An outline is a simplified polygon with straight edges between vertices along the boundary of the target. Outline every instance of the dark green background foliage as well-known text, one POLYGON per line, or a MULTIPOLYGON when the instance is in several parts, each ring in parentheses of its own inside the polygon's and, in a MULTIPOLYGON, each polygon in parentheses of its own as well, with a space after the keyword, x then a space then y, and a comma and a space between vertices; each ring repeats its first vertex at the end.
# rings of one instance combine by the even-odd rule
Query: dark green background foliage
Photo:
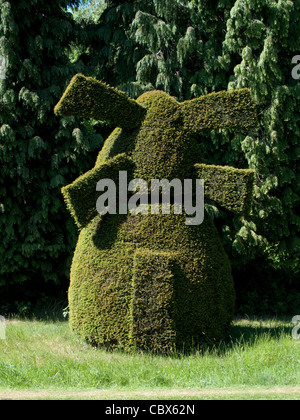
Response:
POLYGON ((102 138, 93 131, 89 132, 87 126, 74 118, 64 119, 57 119, 53 113, 53 108, 63 92, 68 80, 81 65, 70 65, 66 50, 75 28, 71 15, 63 10, 69 2, 56 0, 49 2, 36 0, 12 2, 1 0, 0 53, 5 56, 8 66, 6 79, 0 81, 0 228, 1 235, 0 248, 0 279, 1 303, 5 309, 7 304, 12 300, 27 302, 41 293, 51 289, 55 283, 65 291, 73 249, 76 243, 77 233, 75 225, 69 217, 60 192, 61 187, 89 168, 95 158, 93 151, 101 148, 102 138))
MULTIPOLYGON (((85 127, 75 119, 56 120, 52 108, 74 74, 80 71, 86 75, 92 75, 137 97, 146 90, 163 89, 181 101, 216 91, 249 86, 259 108, 260 129, 249 136, 236 135, 224 130, 200 135, 198 139, 205 147, 206 163, 256 169, 254 213, 246 219, 232 215, 210 204, 207 208, 214 218, 234 267, 239 307, 248 312, 297 313, 299 306, 295 297, 299 291, 299 213, 299 114, 300 84, 291 77, 291 58, 299 52, 300 0, 186 0, 92 1, 96 6, 91 17, 77 8, 76 23, 61 10, 69 1, 1 1, 0 53, 10 58, 7 81, 0 81, 1 91, 0 117, 1 129, 0 152, 1 169, 0 222, 3 239, 0 246, 1 276, 1 300, 6 301, 13 296, 12 290, 20 292, 20 302, 26 289, 30 295, 38 288, 45 290, 44 279, 67 284, 69 266, 77 234, 64 208, 59 189, 89 168, 94 160, 93 148, 100 148, 101 139, 84 134, 85 127), (256 301, 265 302, 262 308, 257 306, 256 301)), ((112 130, 101 128, 101 135, 106 136, 112 130)), ((99 128, 92 123, 92 130, 99 128)))

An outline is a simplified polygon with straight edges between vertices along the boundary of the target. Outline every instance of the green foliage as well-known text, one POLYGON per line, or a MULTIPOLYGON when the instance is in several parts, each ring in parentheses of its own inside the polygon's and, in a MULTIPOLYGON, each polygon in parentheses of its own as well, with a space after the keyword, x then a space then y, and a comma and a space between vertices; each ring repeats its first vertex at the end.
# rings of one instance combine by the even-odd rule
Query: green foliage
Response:
POLYGON ((150 13, 141 7, 132 23, 135 42, 146 48, 146 52, 137 64, 136 71, 139 88, 148 87, 161 89, 179 98, 181 101, 206 94, 212 91, 223 90, 226 86, 227 75, 225 71, 221 72, 218 57, 222 52, 222 43, 226 29, 226 21, 229 17, 230 7, 234 2, 230 0, 226 2, 222 0, 210 2, 181 0, 170 2, 163 0, 153 1, 153 8, 150 13))
POLYGON ((69 295, 70 321, 72 329, 89 342, 102 346, 128 348, 134 347, 163 351, 183 347, 187 348, 202 342, 214 342, 226 338, 233 315, 235 297, 229 261, 219 240, 217 231, 208 216, 202 226, 193 230, 185 224, 184 215, 142 215, 130 216, 110 215, 104 218, 96 217, 80 234, 72 265, 69 295), (150 336, 150 322, 153 329, 150 336), (175 261, 175 268, 170 262, 175 261), (169 259, 171 266, 167 268, 169 259))
POLYGON ((213 165, 197 164, 195 165, 198 177, 198 178, 204 180, 205 190, 205 194, 207 198, 214 201, 228 210, 234 212, 246 215, 250 212, 253 199, 253 188, 255 172, 252 170, 241 170, 229 167, 222 167, 213 165))
POLYGON ((133 346, 137 348, 151 349, 157 351, 174 350, 176 343, 176 332, 173 321, 174 313, 174 288, 175 284, 174 270, 176 263, 176 253, 159 252, 155 252, 145 249, 136 250, 133 266, 132 295, 134 296, 130 310, 132 317, 132 329, 130 332, 130 341, 133 346))
POLYGON ((122 92, 110 87, 91 78, 86 78, 82 75, 78 74, 71 81, 60 102, 56 105, 55 110, 56 115, 65 116, 79 115, 85 118, 92 118, 98 120, 104 120, 112 125, 127 129, 135 128, 140 125, 141 121, 145 114, 144 109, 122 92))
POLYGON ((97 160, 96 167, 63 189, 67 205, 81 230, 71 269, 71 282, 69 292, 70 322, 73 329, 91 343, 103 346, 127 348, 137 348, 165 351, 183 347, 189 348, 202 342, 215 342, 226 338, 233 317, 235 296, 230 263, 219 239, 217 230, 207 213, 203 224, 198 226, 186 226, 185 215, 174 215, 174 205, 170 215, 160 214, 135 214, 96 216, 96 185, 100 178, 110 178, 117 182, 119 170, 129 170, 129 174, 149 182, 153 179, 188 179, 197 177, 197 170, 210 175, 209 194, 216 188, 215 198, 234 210, 248 210, 250 203, 253 184, 253 171, 236 170, 232 168, 219 168, 194 164, 203 161, 200 147, 193 134, 200 129, 225 125, 236 129, 254 127, 257 121, 255 110, 248 90, 217 94, 181 104, 163 91, 146 92, 135 101, 124 99, 126 95, 95 80, 79 75, 73 79, 55 110, 58 115, 71 115, 74 111, 78 115, 108 118, 118 123, 112 114, 126 113, 126 107, 134 108, 134 113, 140 115, 133 126, 115 130, 107 140, 97 160), (190 116, 196 105, 202 111, 191 128, 190 116), (229 197, 218 191, 224 174, 225 191, 229 197), (114 104, 106 99, 111 96, 117 97, 114 104), (124 109, 120 108, 119 102, 124 103, 124 109), (110 107, 105 115, 107 102, 110 107), (116 155, 122 149, 124 153, 116 155), (199 103, 204 105, 202 110, 199 103))
POLYGON ((101 146, 102 138, 94 132, 88 133, 83 123, 72 117, 59 120, 53 115, 53 109, 77 67, 69 64, 66 50, 72 37, 73 25, 72 16, 66 12, 68 2, 64 0, 47 2, 34 0, 13 2, 0 0, 1 21, 0 26, 0 53, 5 56, 8 66, 5 80, 0 80, 0 231, 2 232, 0 250, 1 265, 0 270, 1 304, 5 303, 4 299, 12 299, 16 292, 20 294, 19 300, 33 299, 34 292, 46 288, 45 281, 62 285, 69 272, 70 258, 76 242, 76 227, 69 219, 60 193, 61 187, 89 168, 93 158, 93 151, 101 146))
MULTIPOLYGON (((101 9, 101 1, 95 0, 96 1, 84 2, 83 7, 75 8, 76 33, 72 45, 72 50, 70 54, 71 61, 88 67, 88 73, 84 71, 86 75, 96 76, 107 83, 125 90, 128 82, 134 82, 135 78, 135 67, 144 52, 144 48, 139 49, 131 38, 131 30, 130 25, 140 7, 148 9, 152 9, 152 2, 141 0, 132 2, 112 1, 106 1, 104 9, 99 11, 98 3, 101 9), (87 15, 91 15, 92 23, 87 15), (85 11, 89 11, 86 15, 85 11)), ((138 96, 136 90, 134 96, 138 96)))
POLYGON ((109 179, 114 181, 117 186, 119 182, 119 171, 127 171, 128 175, 133 174, 134 170, 134 162, 124 154, 122 154, 96 167, 80 177, 72 184, 61 189, 67 205, 67 206, 77 225, 81 229, 87 225, 91 220, 97 216, 96 203, 98 195, 95 187, 100 179, 109 179))
POLYGON ((240 89, 227 92, 212 93, 190 101, 186 101, 183 105, 183 111, 185 115, 185 123, 189 130, 196 133, 205 129, 239 128, 237 129, 244 128, 245 130, 256 127, 258 123, 256 109, 251 97, 249 89, 240 89))
POLYGON ((299 121, 298 114, 300 85, 291 79, 291 59, 296 53, 300 41, 298 28, 300 21, 300 1, 266 1, 262 3, 257 1, 237 2, 232 10, 224 43, 223 58, 225 67, 234 66, 233 77, 229 85, 240 88, 245 86, 250 87, 257 104, 261 107, 259 136, 241 139, 241 147, 250 165, 259 175, 255 188, 255 202, 252 220, 263 239, 258 244, 272 260, 284 259, 284 253, 289 255, 290 265, 295 265, 295 261, 299 260, 300 250, 300 225, 299 212, 300 194, 298 178, 299 168, 299 121))
POLYGON ((80 4, 72 8, 72 13, 75 20, 81 23, 82 21, 87 22, 94 22, 96 23, 99 19, 106 7, 106 1, 104 0, 81 0, 80 4))

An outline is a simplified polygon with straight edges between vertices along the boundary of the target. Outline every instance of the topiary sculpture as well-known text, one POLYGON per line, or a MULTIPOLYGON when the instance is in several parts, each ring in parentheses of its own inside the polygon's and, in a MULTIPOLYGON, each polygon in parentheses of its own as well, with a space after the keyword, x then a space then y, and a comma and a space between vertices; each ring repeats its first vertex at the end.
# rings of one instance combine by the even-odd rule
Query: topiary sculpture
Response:
POLYGON ((257 125, 257 116, 248 89, 215 93, 182 103, 161 91, 147 92, 135 101, 123 93, 91 78, 76 74, 55 109, 56 116, 77 115, 111 123, 117 127, 107 140, 98 157, 95 168, 80 177, 72 184, 62 189, 67 206, 81 231, 72 264, 69 294, 70 326, 85 339, 94 344, 112 347, 148 349, 162 351, 225 339, 234 313, 235 295, 230 263, 211 218, 206 213, 203 224, 196 226, 186 225, 183 214, 121 214, 100 216, 96 209, 97 194, 96 187, 99 180, 109 178, 119 185, 119 171, 126 171, 132 178, 141 178, 148 182, 154 179, 205 179, 205 195, 227 209, 243 214, 248 212, 251 206, 254 172, 227 167, 211 166, 202 163, 201 146, 195 141, 195 135, 199 130, 221 128, 248 129, 257 125))

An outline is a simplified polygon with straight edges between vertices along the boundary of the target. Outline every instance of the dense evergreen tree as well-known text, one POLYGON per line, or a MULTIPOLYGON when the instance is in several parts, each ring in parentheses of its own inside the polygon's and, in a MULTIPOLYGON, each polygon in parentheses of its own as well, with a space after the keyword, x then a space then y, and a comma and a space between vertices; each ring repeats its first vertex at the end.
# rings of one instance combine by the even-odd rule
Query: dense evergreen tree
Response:
POLYGON ((60 189, 82 172, 89 168, 95 159, 92 152, 95 148, 99 149, 102 140, 100 136, 86 130, 85 125, 73 118, 57 119, 52 110, 73 74, 82 69, 82 65, 70 65, 66 52, 75 30, 71 14, 66 11, 69 2, 65 0, 20 0, 16 2, 0 0, 0 54, 5 57, 7 67, 6 78, 0 81, 0 229, 1 234, 0 255, 0 272, 1 304, 6 297, 5 291, 21 291, 25 300, 25 291, 45 288, 45 282, 58 283, 68 278, 71 254, 76 240, 76 228, 66 213, 60 189))
POLYGON ((251 227, 245 225, 240 232, 235 244, 239 248, 258 241, 277 265, 287 264, 289 268, 299 270, 300 242, 300 196, 299 177, 300 161, 299 146, 300 120, 299 116, 300 84, 292 79, 291 72, 292 68, 291 63, 292 58, 298 51, 300 43, 299 27, 300 23, 300 1, 262 1, 253 0, 243 1, 237 0, 231 11, 230 18, 227 23, 227 29, 221 61, 225 69, 233 68, 233 75, 229 83, 229 88, 250 87, 260 109, 260 130, 258 135, 249 136, 244 139, 239 137, 234 140, 240 142, 244 153, 251 167, 257 171, 256 200, 253 220, 262 236, 259 238, 251 233, 251 227))
POLYGON ((135 83, 136 66, 147 50, 134 40, 131 24, 136 14, 139 10, 150 11, 154 11, 152 0, 123 1, 117 0, 98 1, 88 1, 74 9, 74 18, 81 28, 74 47, 75 55, 72 57, 75 62, 82 62, 90 67, 90 75, 94 75, 99 79, 119 88, 136 97, 143 92, 143 87, 135 83), (86 8, 88 8, 90 18, 86 20, 86 8))
POLYGON ((230 10, 229 4, 234 2, 215 1, 195 2, 185 0, 181 1, 177 0, 171 2, 166 0, 153 1, 155 10, 153 14, 145 13, 142 9, 137 13, 132 25, 136 41, 147 48, 147 53, 137 64, 137 82, 146 86, 150 83, 151 88, 163 89, 182 100, 192 98, 224 87, 228 76, 225 71, 221 72, 218 57, 222 52, 222 43, 230 10))

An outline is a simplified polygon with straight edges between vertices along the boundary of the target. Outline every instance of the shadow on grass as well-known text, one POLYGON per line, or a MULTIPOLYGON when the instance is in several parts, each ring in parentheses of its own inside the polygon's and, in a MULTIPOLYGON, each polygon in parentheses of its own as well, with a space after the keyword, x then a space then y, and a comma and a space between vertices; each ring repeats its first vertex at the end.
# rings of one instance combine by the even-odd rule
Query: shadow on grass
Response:
MULTIPOLYGON (((11 308, 7 311, 3 310, 4 317, 9 320, 30 321, 53 322, 60 322, 67 321, 68 308, 67 307, 68 303, 66 298, 63 296, 60 298, 41 298, 38 302, 31 306, 30 303, 24 302, 18 302, 11 308)), ((1 314, 1 307, 0 312, 1 314)))
MULTIPOLYGON (((178 348, 173 351, 162 352, 150 350, 141 350, 129 348, 126 349, 117 347, 113 348, 98 346, 99 350, 103 350, 110 354, 119 353, 131 355, 146 355, 156 357, 162 357, 178 359, 191 356, 198 356, 206 354, 221 356, 237 349, 242 349, 256 346, 258 342, 265 341, 276 341, 283 337, 291 336, 293 326, 291 319, 283 318, 278 319, 270 318, 237 318, 234 322, 230 329, 229 335, 227 341, 219 342, 204 343, 189 349, 183 348, 178 348)), ((45 304, 41 310, 24 317, 20 316, 13 316, 8 318, 27 321, 68 322, 68 317, 63 315, 63 308, 66 302, 62 300, 60 301, 52 302, 45 306, 45 304)))
POLYGON ((264 318, 260 319, 255 318, 247 320, 243 319, 237 319, 235 323, 231 328, 231 344, 234 344, 242 342, 249 345, 253 345, 257 340, 261 338, 278 339, 284 335, 291 335, 292 327, 291 321, 286 318, 277 320, 264 318))
POLYGON ((247 319, 244 318, 235 320, 232 326, 227 340, 220 342, 203 343, 191 348, 178 348, 172 351, 163 352, 144 349, 140 350, 132 348, 126 349, 117 348, 99 347, 109 353, 124 353, 134 355, 144 355, 156 357, 162 357, 178 359, 191 356, 194 357, 210 354, 218 356, 222 356, 237 349, 241 350, 256 346, 260 342, 274 341, 278 340, 282 337, 291 336, 293 326, 290 319, 279 319, 269 318, 257 319, 259 318, 247 319))
POLYGON ((278 340, 282 337, 291 336, 293 326, 290 319, 285 318, 279 319, 269 318, 258 318, 248 319, 243 318, 239 319, 236 319, 231 327, 229 336, 227 340, 222 342, 218 342, 204 343, 191 349, 177 349, 173 352, 162 353, 142 351, 143 354, 150 354, 158 356, 163 356, 176 358, 180 358, 190 356, 195 356, 203 354, 213 354, 219 356, 221 356, 236 348, 248 348, 257 345, 258 342, 263 341, 278 340))

